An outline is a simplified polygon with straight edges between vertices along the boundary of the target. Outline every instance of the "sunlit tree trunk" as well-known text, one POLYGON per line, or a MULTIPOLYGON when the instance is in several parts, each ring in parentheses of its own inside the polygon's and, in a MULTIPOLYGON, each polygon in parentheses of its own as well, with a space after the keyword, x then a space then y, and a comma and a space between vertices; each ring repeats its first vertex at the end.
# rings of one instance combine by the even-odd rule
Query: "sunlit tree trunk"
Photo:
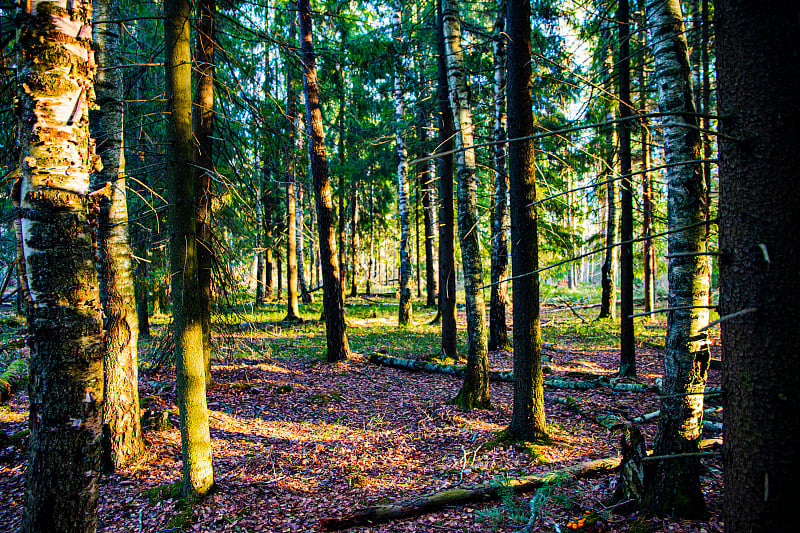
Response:
POLYGON ((299 21, 301 45, 301 58, 307 123, 309 131, 309 156, 313 173, 318 223, 323 282, 323 305, 325 317, 327 344, 327 359, 330 363, 347 359, 351 355, 345 327, 342 292, 338 264, 334 252, 333 229, 333 209, 324 136, 312 32, 312 25, 309 0, 298 0, 299 21))
POLYGON ((274 205, 272 181, 272 174, 266 162, 262 162, 262 176, 260 196, 262 216, 263 248, 264 274, 264 296, 265 300, 273 300, 275 291, 273 249, 275 248, 275 242, 273 218, 274 205))
POLYGON ((800 286, 797 276, 800 271, 800 187, 796 178, 800 162, 800 123, 797 116, 800 81, 800 7, 797 2, 716 1, 716 46, 718 93, 720 181, 719 227, 720 267, 720 316, 730 317, 721 324, 722 343, 724 427, 724 529, 730 533, 764 533, 791 529, 797 522, 797 482, 800 477, 800 357, 797 318, 800 314, 800 286))
POLYGON ((96 151, 101 158, 103 169, 91 175, 91 188, 96 191, 103 190, 110 183, 109 200, 101 203, 97 219, 97 245, 99 290, 105 318, 104 391, 104 406, 103 443, 105 468, 115 470, 121 468, 144 451, 141 431, 138 386, 138 320, 136 309, 128 228, 125 168, 123 149, 123 86, 120 44, 120 23, 102 23, 119 19, 119 11, 115 3, 108 0, 95 0, 93 33, 98 69, 95 80, 96 101, 98 109, 90 112, 90 127, 96 142, 96 151))
MULTIPOLYGON (((539 300, 539 275, 531 273, 538 269, 538 235, 536 207, 531 204, 536 201, 534 140, 529 139, 509 143, 508 164, 510 186, 513 292, 514 401, 509 433, 520 440, 537 441, 546 438, 539 300)), ((507 100, 509 116, 514 117, 509 123, 508 136, 512 139, 532 136, 533 132, 532 97, 530 92, 531 54, 530 0, 507 0, 508 70, 507 100)))
POLYGON ((263 229, 263 213, 261 197, 261 187, 258 183, 255 193, 256 241, 257 266, 256 267, 256 286, 255 305, 259 307, 264 305, 264 274, 263 229))
POLYGON ((449 93, 455 128, 457 193, 459 241, 461 246, 466 305, 468 345, 467 363, 464 384, 453 402, 465 408, 485 408, 489 406, 488 376, 488 355, 485 304, 483 298, 483 272, 478 231, 477 200, 477 186, 474 143, 473 139, 474 133, 466 78, 467 74, 461 44, 461 25, 456 0, 443 0, 443 23, 449 93))
POLYGON ((296 220, 296 203, 295 192, 296 180, 293 162, 292 161, 288 176, 286 187, 287 210, 286 214, 287 224, 287 243, 286 247, 287 255, 287 314, 284 320, 291 322, 300 320, 298 302, 298 285, 296 241, 297 237, 296 220))
MULTIPOLYGON (((297 240, 296 244, 297 250, 298 274, 298 281, 300 289, 301 301, 305 304, 310 304, 313 300, 312 296, 308 288, 308 284, 305 273, 305 256, 304 248, 305 243, 304 208, 304 186, 302 181, 298 181, 296 188, 296 206, 297 240)), ((313 265, 313 254, 311 264, 313 265)))
MULTIPOLYGON (((693 454, 698 453, 702 427, 703 397, 709 361, 707 334, 699 332, 708 322, 707 305, 709 289, 707 243, 704 219, 705 184, 700 163, 686 164, 700 158, 701 143, 691 84, 691 71, 680 3, 676 0, 649 0, 647 6, 650 34, 655 59, 654 72, 660 112, 670 114, 664 119, 663 136, 666 163, 672 165, 667 171, 668 217, 669 291, 668 305, 670 309, 665 342, 661 413, 654 455, 693 454)), ((705 508, 700 483, 700 460, 695 454, 688 457, 652 462, 645 471, 646 507, 649 512, 692 517, 701 517, 705 508)))
POLYGON ((89 61, 92 41, 90 1, 75 0, 70 11, 50 2, 26 2, 15 16, 18 25, 17 100, 20 158, 19 192, 23 249, 31 301, 27 311, 30 357, 28 466, 22 532, 52 532, 57 525, 59 531, 82 533, 96 530, 103 413, 103 323, 87 206, 96 203, 89 195, 89 173, 100 167, 89 132, 87 112, 94 99, 93 66, 89 61))
MULTIPOLYGON (((410 236, 409 194, 408 171, 408 158, 404 135, 404 115, 405 111, 404 100, 404 93, 401 78, 403 68, 400 59, 396 59, 394 71, 395 124, 396 134, 396 147, 398 159, 398 206, 401 235, 399 252, 400 256, 400 267, 398 321, 400 326, 406 325, 410 322, 412 309, 411 296, 411 277, 410 236)), ((395 38, 396 44, 401 38, 400 28, 401 22, 400 15, 396 13, 393 21, 396 27, 395 38)))
POLYGON ((168 111, 168 186, 170 249, 170 272, 173 307, 173 335, 175 342, 176 391, 179 408, 181 432, 183 487, 183 494, 206 494, 213 485, 212 456, 206 398, 206 378, 198 278, 195 196, 193 158, 190 25, 191 3, 187 0, 166 0, 165 5, 165 42, 166 92, 168 111))
MULTIPOLYGON (((441 354, 444 358, 457 359, 456 300, 455 242, 454 170, 454 159, 451 153, 437 158, 439 179, 439 317, 441 324, 441 354)), ((439 151, 448 152, 453 149, 454 123, 449 98, 445 52, 442 7, 443 0, 437 0, 437 18, 438 52, 437 57, 438 75, 437 94, 439 113, 439 151)))
POLYGON ((198 282, 200 317, 202 328, 205 377, 207 386, 212 383, 211 368, 211 287, 213 264, 212 223, 211 219, 213 195, 211 188, 213 171, 214 127, 215 35, 216 0, 198 0, 197 5, 198 12, 197 25, 197 35, 195 41, 195 88, 193 126, 196 141, 195 164, 195 199, 197 240, 198 282))
POLYGON ((354 181, 352 185, 351 208, 351 263, 352 267, 351 274, 351 285, 350 296, 354 297, 358 295, 357 282, 357 277, 359 269, 359 235, 358 231, 359 217, 358 194, 358 183, 354 181))
POLYGON ((505 33, 506 19, 506 9, 505 0, 500 0, 498 8, 498 14, 495 22, 493 47, 494 61, 494 141, 498 144, 494 145, 494 165, 495 189, 491 239, 492 244, 491 267, 491 284, 489 338, 489 350, 507 349, 511 347, 509 343, 506 320, 506 309, 509 302, 505 283, 500 283, 508 276, 508 242, 506 237, 508 194, 508 177, 506 173, 506 97, 506 37, 505 33))
MULTIPOLYGON (((651 237, 653 226, 653 196, 652 177, 648 169, 650 165, 650 135, 648 119, 642 118, 640 122, 641 140, 642 201, 642 233, 644 238, 642 264, 643 262, 643 282, 644 312, 648 313, 654 311, 656 298, 655 285, 655 251, 651 237)), ((647 88, 647 77, 646 70, 649 58, 647 51, 647 20, 645 10, 645 0, 638 0, 637 7, 640 17, 638 27, 640 50, 638 81, 640 94, 639 107, 639 113, 647 115, 649 107, 649 92, 647 88)))

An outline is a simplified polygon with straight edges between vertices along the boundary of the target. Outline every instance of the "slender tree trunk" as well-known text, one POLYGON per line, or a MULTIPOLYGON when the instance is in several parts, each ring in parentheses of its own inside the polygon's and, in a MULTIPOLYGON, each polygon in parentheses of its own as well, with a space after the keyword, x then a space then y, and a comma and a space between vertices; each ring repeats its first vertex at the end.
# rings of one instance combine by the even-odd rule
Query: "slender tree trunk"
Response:
MULTIPOLYGON (((298 181, 296 189, 296 204, 297 242, 298 280, 300 288, 301 300, 304 304, 312 303, 313 299, 311 293, 309 292, 308 285, 305 274, 304 245, 305 237, 304 216, 304 185, 302 181, 298 181)), ((313 252, 310 259, 313 266, 313 252)))
MULTIPOLYGON (((708 310, 695 307, 707 305, 709 291, 706 228, 700 224, 704 219, 705 186, 701 164, 685 164, 700 158, 701 145, 691 83, 691 71, 680 3, 676 0, 649 0, 647 9, 655 60, 654 77, 659 90, 659 110, 670 114, 664 121, 663 135, 666 164, 678 164, 667 170, 668 218, 669 287, 669 311, 664 356, 664 371, 659 429, 654 449, 656 455, 689 454, 698 452, 702 428, 703 395, 709 361, 707 334, 699 332, 708 322, 708 310)), ((646 509, 652 513, 665 513, 688 517, 701 517, 705 509, 700 483, 700 461, 697 455, 673 460, 653 462, 645 471, 646 509)))
MULTIPOLYGON (((120 63, 120 23, 96 23, 93 29, 98 69, 95 81, 95 92, 99 109, 90 112, 90 127, 97 144, 97 153, 101 158, 103 169, 91 175, 91 189, 99 192, 110 184, 109 200, 101 203, 97 221, 97 245, 99 290, 105 318, 104 386, 103 438, 104 467, 109 470, 119 470, 144 451, 140 424, 138 382, 138 330, 128 227, 125 168, 123 148, 123 87, 122 71, 118 67, 120 63)), ((107 0, 94 0, 94 20, 119 20, 119 11, 114 3, 107 0)))
POLYGON ((59 531, 82 533, 96 530, 103 415, 103 326, 88 214, 89 174, 98 163, 89 134, 87 111, 93 102, 93 70, 87 61, 91 48, 91 2, 75 0, 72 13, 44 2, 25 2, 16 17, 18 31, 17 94, 20 158, 20 206, 23 249, 31 301, 27 315, 31 353, 29 391, 30 406, 27 481, 22 532, 50 532, 57 525, 59 531))
POLYGON ((353 179, 351 202, 351 263, 352 267, 351 274, 351 285, 350 296, 355 297, 358 295, 357 278, 359 267, 359 239, 358 230, 359 218, 358 195, 358 188, 357 183, 353 179))
MULTIPOLYGON (((434 162, 432 161, 421 173, 422 203, 425 249, 426 307, 432 308, 437 306, 438 285, 434 254, 435 240, 434 229, 436 224, 434 207, 435 203, 433 183, 435 172, 434 162)), ((424 146, 428 139, 427 118, 423 113, 421 122, 420 135, 420 141, 424 146)))
MULTIPOLYGON (((617 195, 618 187, 616 181, 610 181, 606 186, 606 217, 605 240, 607 249, 601 269, 601 306, 598 318, 607 318, 612 320, 616 319, 616 284, 615 267, 617 262, 618 250, 616 246, 617 228, 617 195)), ((612 45, 611 22, 607 17, 600 22, 600 42, 603 49, 604 58, 601 75, 603 86, 607 94, 614 94, 612 75, 613 58, 612 45)), ((613 175, 615 166, 616 138, 614 126, 605 125, 600 127, 600 133, 603 145, 603 151, 602 169, 600 173, 600 180, 605 181, 613 175)), ((615 118, 614 112, 609 108, 605 119, 610 120, 615 118)), ((611 11, 607 3, 603 3, 604 10, 611 11)))
MULTIPOLYGON (((454 167, 454 160, 452 153, 438 158, 439 186, 439 316, 441 323, 441 354, 444 358, 457 359, 456 298, 455 245, 454 167)), ((439 146, 441 151, 448 152, 453 149, 454 123, 449 97, 445 52, 442 4, 444 0, 437 0, 438 66, 438 78, 437 93, 439 112, 439 146)))
POLYGON ((273 225, 273 208, 272 175, 265 161, 263 164, 263 175, 260 194, 262 215, 263 233, 264 239, 263 246, 264 268, 264 276, 266 281, 264 285, 264 299, 269 300, 274 298, 275 285, 274 284, 274 271, 273 250, 275 246, 275 240, 273 225))
POLYGON ((464 383, 453 403, 465 408, 487 408, 489 404, 488 377, 488 355, 485 304, 483 298, 483 272, 478 231, 477 202, 477 186, 474 143, 474 135, 461 40, 460 19, 456 0, 443 0, 443 22, 449 93, 455 128, 457 192, 459 241, 461 245, 466 305, 468 345, 467 365, 464 383))
POLYGON ((190 26, 191 3, 187 0, 166 0, 165 5, 165 57, 168 115, 169 218, 170 248, 170 273, 173 308, 173 336, 175 340, 176 394, 179 406, 182 452, 183 494, 206 494, 213 485, 212 456, 206 399, 206 378, 198 278, 195 196, 193 159, 190 26))
POLYGON ((264 245, 262 236, 264 227, 263 220, 263 213, 261 195, 261 184, 258 184, 255 192, 256 196, 255 201, 256 229, 256 252, 257 256, 256 279, 256 290, 255 303, 256 307, 260 307, 264 305, 264 245))
MULTIPOLYGON (((398 319, 399 325, 404 326, 410 322, 412 310, 411 295, 411 282, 410 233, 408 166, 408 158, 404 135, 404 93, 401 78, 402 66, 399 59, 396 59, 394 71, 395 120, 396 138, 396 147, 398 158, 398 197, 400 229, 401 235, 399 252, 400 256, 400 269, 398 319)), ((399 42, 401 38, 400 27, 401 23, 400 14, 395 14, 394 23, 397 28, 395 35, 395 43, 399 42)))
POLYGON ((718 93, 720 178, 720 313, 723 317, 749 310, 749 314, 722 321, 723 402, 725 415, 723 455, 725 491, 724 496, 725 530, 730 533, 763 533, 790 529, 797 520, 797 481, 800 477, 800 393, 800 353, 797 348, 797 318, 800 314, 799 254, 800 196, 796 173, 800 165, 800 123, 797 119, 798 88, 800 84, 800 10, 797 2, 769 2, 718 0, 716 4, 716 46, 718 93))
MULTIPOLYGON (((287 125, 287 150, 290 155, 288 159, 288 171, 286 189, 287 208, 286 212, 287 230, 286 250, 287 264, 287 314, 283 321, 292 322, 300 321, 298 301, 297 229, 296 196, 296 164, 294 152, 296 133, 298 126, 296 104, 296 94, 294 90, 296 83, 290 74, 287 78, 287 96, 289 117, 290 121, 287 125)), ((297 37, 293 19, 290 25, 290 37, 297 37)), ((287 66, 286 72, 291 72, 291 67, 287 66)))
POLYGON ((203 346, 206 386, 212 383, 211 368, 211 303, 212 295, 211 286, 213 263, 212 223, 211 221, 213 196, 211 188, 213 170, 214 124, 215 36, 216 0, 200 0, 197 4, 198 13, 197 24, 197 35, 195 41, 195 88, 193 123, 194 136, 196 140, 195 155, 195 199, 196 219, 199 304, 203 346))
MULTIPOLYGON (((621 298, 620 321, 620 361, 619 376, 636 378, 636 356, 635 351, 633 291, 634 275, 633 266, 633 190, 631 175, 631 120, 626 120, 618 123, 620 146, 620 175, 627 176, 620 181, 621 222, 620 227, 620 288, 621 298)), ((619 86, 619 116, 623 119, 632 115, 632 107, 630 93, 630 21, 628 0, 619 0, 617 18, 619 26, 620 56, 617 62, 619 86)))
POLYGON ((366 285, 365 289, 367 297, 372 295, 371 286, 373 273, 374 261, 374 194, 373 177, 371 172, 369 176, 370 183, 369 206, 369 252, 366 285))
MULTIPOLYGON (((132 244, 135 251, 134 264, 136 274, 134 275, 137 319, 139 334, 139 338, 150 338, 149 317, 149 304, 148 259, 150 248, 150 230, 141 222, 135 222, 129 229, 131 234, 132 244)), ((137 132, 137 165, 146 166, 147 159, 145 148, 145 138, 143 124, 143 117, 139 117, 137 132)), ((143 175, 131 181, 130 187, 134 194, 134 198, 143 199, 147 193, 147 178, 143 175)), ((140 82, 136 89, 136 96, 138 100, 143 100, 140 82)))
MULTIPOLYGON (((650 165, 650 140, 649 121, 645 117, 641 121, 641 158, 642 184, 642 232, 645 239, 643 246, 644 312, 652 312, 655 308, 656 293, 655 288, 655 252, 651 237, 653 226, 653 191, 651 174, 647 171, 650 165)), ((639 110, 640 114, 647 114, 649 107, 648 103, 649 93, 647 86, 646 66, 647 62, 647 21, 645 11, 645 0, 639 0, 637 5, 640 16, 639 26, 640 58, 639 81, 640 99, 639 110)))
POLYGON ((506 62, 506 9, 505 0, 499 0, 498 13, 494 27, 493 53, 494 57, 494 139, 497 144, 494 146, 495 190, 492 229, 491 281, 489 339, 489 350, 505 350, 510 348, 506 320, 506 310, 509 302, 505 283, 501 283, 508 275, 508 242, 506 237, 508 193, 508 177, 506 173, 506 109, 505 100, 506 80, 505 76, 506 62))
POLYGON ((327 348, 327 360, 332 363, 349 358, 350 350, 345 327, 342 292, 338 264, 334 252, 333 229, 333 209, 319 95, 312 31, 312 25, 309 0, 298 0, 301 46, 301 57, 306 113, 306 122, 309 128, 309 153, 314 181, 319 230, 320 250, 323 280, 323 304, 326 326, 327 348))
MULTIPOLYGON (((512 417, 508 432, 516 438, 531 441, 546 439, 539 302, 539 275, 530 273, 538 269, 538 236, 536 207, 531 204, 536 201, 534 140, 528 139, 509 143, 508 164, 510 182, 513 296, 514 397, 512 417)), ((508 70, 507 98, 509 115, 515 119, 509 122, 508 136, 513 139, 527 137, 533 134, 532 100, 529 86, 531 75, 531 47, 530 0, 507 0, 508 70)))

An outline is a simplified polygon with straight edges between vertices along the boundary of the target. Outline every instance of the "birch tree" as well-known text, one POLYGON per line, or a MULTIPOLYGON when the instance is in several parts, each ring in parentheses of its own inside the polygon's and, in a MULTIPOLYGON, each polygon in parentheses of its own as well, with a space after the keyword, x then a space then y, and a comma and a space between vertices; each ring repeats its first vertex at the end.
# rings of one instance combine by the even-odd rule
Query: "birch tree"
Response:
POLYGON ((17 105, 20 155, 19 194, 23 251, 31 300, 27 310, 29 344, 31 348, 29 392, 29 456, 22 528, 24 532, 50 532, 56 523, 65 532, 93 532, 96 527, 103 413, 103 325, 87 208, 95 202, 89 194, 89 173, 101 167, 89 135, 87 111, 94 101, 91 20, 92 2, 76 0, 69 10, 52 2, 24 2, 16 17, 18 42, 17 105))
POLYGON ((705 184, 701 164, 691 162, 700 158, 701 143, 691 84, 688 51, 680 2, 676 0, 650 0, 647 4, 647 13, 655 60, 654 73, 660 111, 667 114, 663 124, 663 138, 666 164, 671 165, 667 171, 668 216, 669 294, 669 310, 664 355, 664 369, 659 427, 654 450, 655 455, 689 454, 687 457, 652 462, 645 471, 646 505, 648 511, 691 517, 700 517, 705 510, 700 483, 700 462, 697 456, 702 427, 703 393, 706 382, 709 357, 707 334, 700 330, 709 322, 707 305, 709 290, 707 243, 704 221, 705 184))
MULTIPOLYGON (((402 74, 402 65, 399 52, 395 52, 396 57, 393 76, 395 105, 396 147, 398 159, 398 204, 401 234, 400 245, 400 270, 398 323, 402 326, 410 323, 412 310, 411 297, 410 223, 409 204, 408 158, 404 135, 404 122, 403 118, 405 111, 403 86, 401 78, 402 74)), ((395 27, 394 37, 397 44, 402 37, 401 32, 402 21, 400 13, 395 13, 393 20, 395 27)))
POLYGON ((465 408, 487 408, 489 404, 488 377, 488 354, 485 309, 482 292, 483 272, 478 231, 477 200, 477 186, 472 116, 469 104, 466 72, 461 41, 461 24, 456 0, 443 0, 443 30, 449 94, 455 128, 457 193, 459 241, 461 246, 465 291, 468 341, 467 364, 464 383, 453 403, 465 408))

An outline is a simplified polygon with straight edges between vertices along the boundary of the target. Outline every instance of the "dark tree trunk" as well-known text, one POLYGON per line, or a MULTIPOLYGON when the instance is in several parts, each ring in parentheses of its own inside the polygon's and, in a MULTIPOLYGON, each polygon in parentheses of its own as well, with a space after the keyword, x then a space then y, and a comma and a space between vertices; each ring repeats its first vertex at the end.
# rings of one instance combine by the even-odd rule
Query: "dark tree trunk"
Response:
MULTIPOLYGON (((441 326, 442 357, 457 359, 456 299, 455 246, 455 220, 453 155, 438 157, 439 187, 439 310, 441 326)), ((449 100, 442 16, 442 0, 437 0, 438 54, 438 78, 437 95, 439 107, 439 145, 441 151, 450 152, 453 148, 453 139, 454 129, 452 113, 449 100)))
POLYGON ((212 455, 206 398, 205 368, 198 279, 195 196, 193 161, 194 150, 192 128, 190 18, 191 4, 188 0, 166 0, 165 5, 165 43, 166 93, 168 109, 168 142, 169 193, 170 273, 173 308, 173 336, 175 342, 176 394, 179 406, 182 452, 183 494, 206 494, 213 485, 212 455))
POLYGON ((309 153, 314 181, 315 195, 319 229, 320 251, 323 279, 323 303, 326 326, 327 348, 327 360, 332 363, 349 358, 350 351, 345 327, 342 291, 337 260, 334 252, 333 229, 333 209, 323 128, 312 33, 312 25, 309 0, 298 0, 301 46, 301 56, 306 113, 306 120, 309 131, 309 153))
POLYGON ((723 451, 725 492, 724 513, 727 533, 768 532, 790 529, 797 520, 797 484, 800 477, 800 352, 797 345, 797 318, 800 314, 800 285, 797 278, 800 267, 800 188, 796 177, 800 162, 800 122, 798 118, 798 88, 800 84, 800 6, 795 2, 759 2, 751 0, 719 0, 716 4, 718 95, 720 172, 720 313, 723 317, 749 310, 748 314, 722 322, 724 433, 723 451))
POLYGON ((505 350, 510 348, 506 320, 506 309, 508 305, 507 285, 503 281, 508 275, 508 243, 506 235, 508 195, 508 177, 506 173, 506 132, 506 64, 506 41, 505 28, 506 24, 505 1, 501 0, 494 28, 493 56, 494 54, 494 141, 498 144, 494 145, 494 165, 495 189, 492 227, 491 284, 489 334, 489 342, 488 346, 490 350, 505 350))
POLYGON ((264 240, 263 244, 264 268, 264 299, 271 300, 274 296, 275 287, 274 282, 274 269, 273 250, 275 246, 275 240, 273 219, 274 201, 271 172, 266 163, 263 163, 263 173, 261 195, 261 200, 263 231, 264 240))
POLYGON ((22 3, 15 17, 18 33, 17 109, 19 132, 19 199, 23 250, 31 301, 27 311, 30 357, 28 466, 22 529, 25 533, 60 531, 71 533, 88 533, 96 530, 103 413, 103 325, 86 197, 89 192, 89 175, 96 160, 90 139, 87 112, 93 102, 93 70, 87 62, 91 48, 91 2, 75 0, 73 13, 41 3, 32 4, 22 3), (76 28, 83 28, 78 36, 71 31, 76 28))
MULTIPOLYGON (((102 201, 97 220, 97 236, 98 276, 101 300, 105 316, 104 395, 103 453, 105 469, 113 471, 122 468, 144 451, 140 424, 138 382, 138 325, 131 259, 123 149, 123 86, 122 71, 118 67, 121 60, 121 26, 117 23, 96 23, 93 28, 98 69, 95 86, 98 108, 90 113, 90 126, 96 142, 97 154, 101 157, 103 169, 91 175, 91 189, 98 192, 111 184, 108 201, 102 201)), ((119 11, 115 3, 108 0, 94 0, 94 20, 117 20, 119 11)))
POLYGON ((358 192, 358 187, 355 179, 352 186, 351 207, 351 263, 352 267, 351 274, 351 283, 350 296, 354 297, 358 296, 357 277, 358 273, 359 241, 358 227, 359 221, 358 192))
MULTIPOLYGON (((644 312, 648 313, 654 311, 656 298, 655 283, 656 272, 655 265, 655 252, 652 239, 650 238, 653 228, 653 191, 651 174, 648 170, 650 163, 650 135, 648 119, 642 118, 640 123, 641 139, 642 203, 642 234, 645 239, 643 245, 643 282, 644 312)), ((647 21, 645 7, 645 0, 638 0, 637 6, 640 16, 638 27, 640 48, 638 85, 640 93, 639 108, 639 113, 647 115, 649 107, 649 94, 646 71, 649 56, 647 52, 647 21)))
MULTIPOLYGON (((532 205, 536 201, 534 141, 530 139, 509 143, 508 164, 510 182, 513 296, 514 399, 512 416, 509 431, 515 438, 531 441, 546 439, 545 415, 543 395, 543 379, 539 297, 539 275, 531 273, 538 269, 538 236, 536 207, 532 205)), ((508 0, 507 19, 508 46, 507 69, 508 73, 507 98, 509 116, 514 117, 509 123, 508 135, 512 140, 533 135, 532 100, 529 85, 531 74, 531 47, 530 0, 508 0)))
POLYGON ((193 123, 194 135, 196 141, 194 169, 198 275, 198 287, 200 318, 202 329, 205 377, 207 386, 212 383, 211 368, 211 305, 212 293, 211 286, 213 266, 212 217, 213 192, 211 188, 214 165, 213 159, 214 141, 214 83, 216 75, 215 60, 215 38, 216 0, 200 0, 197 5, 198 14, 197 23, 197 35, 195 41, 195 86, 193 123))
MULTIPOLYGON (((435 169, 433 161, 420 173, 420 183, 422 191, 422 204, 424 231, 425 253, 426 307, 433 307, 437 306, 438 284, 434 254, 435 242, 434 228, 436 224, 434 206, 435 206, 433 181, 435 177, 435 169)), ((424 146, 429 138, 427 129, 428 123, 427 117, 424 113, 421 118, 420 141, 424 146)))
MULTIPOLYGON (((622 176, 628 176, 621 179, 620 184, 621 193, 620 198, 621 215, 620 234, 620 289, 621 297, 620 320, 620 359, 619 376, 636 378, 636 362, 633 314, 633 284, 634 280, 633 263, 633 189, 631 175, 631 120, 624 120, 617 124, 620 144, 620 171, 622 176)), ((617 17, 619 28, 619 58, 617 62, 619 86, 619 115, 622 120, 632 115, 632 107, 630 93, 630 21, 628 0, 619 0, 617 17)))

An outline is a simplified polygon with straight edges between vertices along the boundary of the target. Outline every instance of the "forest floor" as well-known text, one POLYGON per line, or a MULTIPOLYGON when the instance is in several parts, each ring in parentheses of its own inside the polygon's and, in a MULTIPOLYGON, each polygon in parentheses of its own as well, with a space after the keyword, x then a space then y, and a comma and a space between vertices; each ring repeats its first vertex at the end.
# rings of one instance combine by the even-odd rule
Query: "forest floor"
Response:
MULTIPOLYGON (((402 358, 430 359, 437 357, 439 327, 428 324, 434 313, 416 306, 413 326, 398 330, 393 300, 348 298, 348 333, 355 352, 353 359, 332 366, 324 361, 324 324, 314 321, 292 326, 279 324, 282 307, 273 303, 265 313, 230 316, 216 326, 213 386, 208 393, 217 492, 190 505, 151 490, 181 481, 181 451, 171 368, 141 370, 140 393, 146 409, 171 409, 171 429, 145 433, 149 451, 135 465, 102 479, 99 532, 232 531, 294 532, 319 531, 321 519, 338 517, 368 505, 390 502, 445 489, 493 482, 502 487, 507 479, 619 454, 619 436, 556 402, 555 397, 574 397, 584 413, 635 416, 658 410, 657 392, 616 392, 604 387, 588 390, 547 389, 545 402, 551 445, 498 444, 497 436, 509 423, 512 405, 512 383, 491 383, 491 409, 466 411, 447 404, 457 393, 462 380, 455 376, 406 371, 370 364, 367 356, 378 351, 402 358)), ((717 455, 704 460, 703 488, 710 518, 701 522, 664 518, 648 519, 636 513, 617 515, 606 508, 617 474, 576 481, 562 478, 556 485, 518 496, 505 491, 500 501, 454 506, 412 518, 346 530, 356 532, 473 532, 518 531, 529 521, 532 497, 538 514, 532 531, 563 532, 577 530, 567 524, 590 511, 604 519, 593 531, 721 532, 721 461, 717 455)), ((589 374, 612 375, 618 364, 615 325, 594 320, 598 309, 565 307, 557 301, 543 308, 544 353, 555 376, 571 379, 589 374)), ((21 520, 26 462, 25 437, 3 442, 0 451, 0 531, 18 531, 21 520)), ((637 319, 637 361, 640 381, 650 385, 661 374, 664 321, 637 319)), ((0 409, 0 434, 11 435, 27 427, 27 398, 23 391, 0 409)), ((140 347, 144 361, 155 359, 164 345, 163 324, 140 347)), ((491 369, 512 369, 512 355, 507 351, 490 352, 491 369)), ((319 304, 303 308, 305 317, 319 317, 319 304)), ((656 423, 642 426, 651 447, 656 423)), ((460 315, 460 350, 465 350, 465 326, 460 315)), ((711 369, 709 385, 719 385, 719 371, 711 369)))

